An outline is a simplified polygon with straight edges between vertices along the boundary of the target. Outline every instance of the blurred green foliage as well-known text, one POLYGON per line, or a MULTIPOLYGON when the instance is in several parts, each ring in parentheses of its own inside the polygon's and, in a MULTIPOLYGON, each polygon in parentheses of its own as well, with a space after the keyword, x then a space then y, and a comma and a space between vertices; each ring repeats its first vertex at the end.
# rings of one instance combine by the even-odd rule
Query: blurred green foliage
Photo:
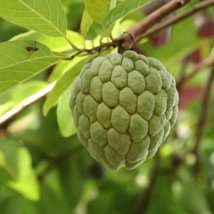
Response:
MULTIPOLYGON (((60 98, 57 106, 50 110, 46 118, 42 113, 45 98, 31 105, 0 127, 0 214, 98 214, 134 214, 139 204, 145 208, 141 213, 152 214, 214 214, 214 114, 214 90, 211 91, 211 99, 209 103, 208 118, 204 130, 199 152, 200 167, 196 174, 195 170, 196 156, 190 152, 195 143, 196 128, 199 120, 202 101, 200 96, 194 100, 189 97, 181 96, 181 100, 186 99, 191 101, 180 112, 178 121, 169 138, 161 147, 158 155, 132 171, 128 171, 124 169, 114 172, 108 170, 92 159, 87 151, 82 147, 75 133, 75 129, 72 123, 71 115, 65 116, 70 113, 68 107, 69 87, 60 98), (150 177, 155 168, 155 177, 150 177), (146 201, 140 201, 142 194, 146 201), (150 191, 147 189, 151 181, 150 191)), ((197 49, 202 59, 207 58, 214 43, 214 36, 200 37, 195 22, 197 15, 188 18, 172 27, 169 41, 160 45, 154 45, 154 39, 144 39, 135 47, 137 51, 156 58, 163 62, 171 73, 178 79, 182 68, 182 60, 197 49)), ((22 84, 0 96, 0 116, 49 84, 57 79, 72 66, 72 62, 62 62, 56 66, 46 70, 22 84)), ((80 32, 81 18, 85 8, 83 0, 61 0, 67 16, 69 30, 80 32)), ((117 22, 113 31, 115 37, 146 16, 143 10, 138 10, 124 17, 117 22)), ((27 32, 24 28, 12 24, 0 18, 0 42, 6 41, 19 34, 27 32)), ((206 68, 188 82, 185 87, 199 87, 202 91, 206 85, 210 69, 206 68)), ((60 39, 56 38, 52 41, 38 35, 39 40, 54 48, 63 47, 63 52, 68 50, 60 39)), ((214 24, 214 8, 212 7, 204 13, 200 13, 205 16, 209 15, 214 24)), ((187 74, 194 69, 196 65, 190 61, 187 66, 186 70, 187 74)), ((184 11, 200 1, 192 1, 191 5, 182 8, 180 12, 184 11)), ((82 36, 78 34, 74 42, 78 45, 82 36)), ((88 38, 92 38, 97 34, 93 30, 88 38)))

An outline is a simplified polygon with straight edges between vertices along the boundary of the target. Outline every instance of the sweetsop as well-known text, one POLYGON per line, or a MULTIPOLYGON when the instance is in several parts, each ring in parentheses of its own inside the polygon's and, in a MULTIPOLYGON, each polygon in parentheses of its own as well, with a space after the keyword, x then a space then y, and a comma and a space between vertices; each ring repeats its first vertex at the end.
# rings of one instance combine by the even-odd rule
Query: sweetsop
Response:
POLYGON ((80 73, 73 82, 70 104, 73 114, 74 123, 77 128, 77 134, 81 142, 88 150, 92 157, 101 162, 109 168, 115 170, 125 166, 128 169, 132 169, 138 166, 147 158, 153 157, 159 147, 169 134, 171 128, 175 123, 178 112, 178 94, 174 77, 170 74, 158 60, 138 54, 133 51, 127 51, 122 54, 109 54, 104 57, 97 57, 83 67, 80 73))

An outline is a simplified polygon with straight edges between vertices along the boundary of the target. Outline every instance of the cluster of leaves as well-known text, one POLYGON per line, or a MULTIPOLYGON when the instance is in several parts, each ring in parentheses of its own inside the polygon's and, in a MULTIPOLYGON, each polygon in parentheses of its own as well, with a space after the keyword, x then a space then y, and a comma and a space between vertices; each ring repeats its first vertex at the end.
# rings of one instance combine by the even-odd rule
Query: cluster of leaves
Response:
MULTIPOLYGON (((0 19, 1 40, 0 47, 0 119, 9 110, 21 104, 25 100, 43 89, 56 84, 46 100, 42 99, 33 104, 10 120, 0 126, 0 214, 35 214, 39 213, 64 214, 75 213, 80 214, 89 213, 134 213, 140 196, 150 182, 150 172, 157 163, 157 159, 148 160, 142 165, 131 172, 124 169, 114 172, 107 170, 94 161, 84 149, 77 149, 80 143, 75 134, 76 132, 68 105, 71 84, 83 65, 99 54, 80 56, 70 60, 73 54, 86 47, 90 49, 93 45, 99 45, 99 40, 108 41, 111 37, 115 38, 132 26, 144 18, 143 11, 137 9, 151 1, 147 0, 116 0, 107 1, 95 0, 62 0, 62 5, 59 0, 51 0, 21 1, 11 0, 5 1, 0 0, 0 16, 6 20, 0 19), (39 51, 27 52, 26 47, 34 47, 35 40, 39 51)), ((201 165, 200 176, 198 180, 192 170, 196 157, 189 152, 194 145, 195 130, 199 116, 200 99, 181 112, 176 130, 177 136, 172 135, 160 149, 160 164, 153 187, 148 200, 145 213, 180 213, 214 213, 213 198, 214 168, 213 119, 214 115, 210 108, 209 119, 204 135, 203 142, 200 149, 201 165)), ((179 73, 181 69, 181 61, 194 50, 198 50, 202 59, 207 57, 213 44, 213 37, 200 37, 194 23, 196 15, 173 26, 169 43, 156 47, 151 39, 144 39, 139 42, 137 49, 147 55, 159 59, 175 77, 179 77, 179 73), (188 33, 183 30, 188 28, 188 33)), ((190 82, 188 86, 204 88, 207 78, 207 69, 205 69, 190 82)), ((180 11, 190 8, 200 1, 194 0, 180 11)), ((190 72, 195 65, 189 62, 186 71, 190 72)), ((207 13, 214 19, 212 7, 207 13)), ((214 102, 212 98, 210 105, 214 102)))

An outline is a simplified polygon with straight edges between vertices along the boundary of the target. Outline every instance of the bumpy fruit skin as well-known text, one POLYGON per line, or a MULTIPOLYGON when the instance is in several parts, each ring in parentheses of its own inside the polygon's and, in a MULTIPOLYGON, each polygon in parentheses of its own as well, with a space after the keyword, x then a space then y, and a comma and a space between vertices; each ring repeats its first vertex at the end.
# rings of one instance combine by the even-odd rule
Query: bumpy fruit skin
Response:
POLYGON ((110 54, 104 57, 97 57, 83 67, 79 75, 73 83, 70 104, 73 114, 74 121, 77 128, 77 134, 82 143, 88 150, 92 157, 106 165, 109 169, 116 170, 124 166, 128 169, 132 169, 138 166, 147 158, 153 157, 159 147, 169 134, 171 128, 175 123, 178 112, 178 94, 175 85, 175 79, 164 67, 158 60, 138 54, 132 51, 127 51, 122 54, 110 54))

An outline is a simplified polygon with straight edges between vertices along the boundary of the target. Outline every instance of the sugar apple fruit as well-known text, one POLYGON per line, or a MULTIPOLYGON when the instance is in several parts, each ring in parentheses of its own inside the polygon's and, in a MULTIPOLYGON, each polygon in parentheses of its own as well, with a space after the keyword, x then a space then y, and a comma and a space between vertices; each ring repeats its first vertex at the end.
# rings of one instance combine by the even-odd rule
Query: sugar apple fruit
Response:
POLYGON ((109 168, 115 170, 125 166, 128 169, 132 169, 138 166, 147 158, 153 157, 159 147, 169 134, 171 128, 175 123, 178 112, 178 94, 174 77, 170 74, 158 60, 138 54, 133 51, 127 51, 122 54, 109 54, 104 57, 97 57, 83 67, 80 73, 73 82, 70 104, 73 114, 74 123, 77 128, 77 134, 82 143, 88 150, 92 157, 101 162, 109 168))

